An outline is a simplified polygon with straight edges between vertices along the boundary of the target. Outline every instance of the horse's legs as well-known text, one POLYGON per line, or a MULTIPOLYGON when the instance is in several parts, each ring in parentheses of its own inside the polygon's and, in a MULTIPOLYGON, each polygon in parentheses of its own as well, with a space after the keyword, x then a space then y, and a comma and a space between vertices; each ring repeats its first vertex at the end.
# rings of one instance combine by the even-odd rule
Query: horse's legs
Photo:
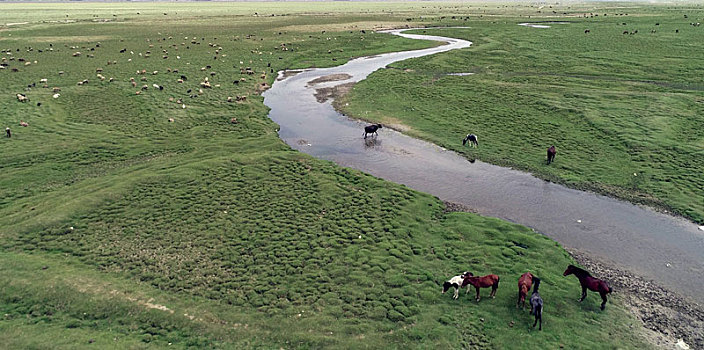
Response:
POLYGON ((459 295, 459 287, 454 287, 454 290, 453 299, 458 299, 459 295))
MULTIPOLYGON (((518 294, 518 299, 516 307, 519 308, 520 308, 521 298, 521 291, 519 291, 518 294)), ((523 306, 525 307, 525 302, 524 300, 523 306)))
POLYGON ((605 305, 607 301, 606 293, 602 292, 600 292, 601 297, 603 301, 601 305, 601 310, 603 310, 605 309, 605 305))
POLYGON ((492 290, 490 294, 491 297, 494 298, 495 298, 495 296, 498 286, 499 285, 496 284, 492 285, 492 290))
POLYGON ((539 323, 539 328, 540 332, 542 329, 542 306, 541 308, 536 314, 538 315, 539 323))
POLYGON ((367 136, 367 132, 364 133, 364 137, 366 140, 367 136))
POLYGON ((475 287, 476 291, 476 301, 479 302, 480 300, 480 289, 479 287, 475 287))
POLYGON ((587 288, 583 286, 582 289, 582 295, 580 299, 577 301, 581 302, 586 298, 587 292, 587 288))

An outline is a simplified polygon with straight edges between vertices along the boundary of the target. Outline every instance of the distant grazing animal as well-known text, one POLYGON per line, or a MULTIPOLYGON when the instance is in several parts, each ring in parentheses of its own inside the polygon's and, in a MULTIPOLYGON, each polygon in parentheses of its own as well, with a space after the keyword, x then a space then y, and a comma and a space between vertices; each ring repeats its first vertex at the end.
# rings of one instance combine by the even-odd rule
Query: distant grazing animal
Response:
POLYGON ((573 274, 579 279, 582 289, 582 295, 578 302, 582 302, 586 297, 587 293, 587 289, 598 292, 600 295, 603 301, 601 305, 601 310, 604 310, 607 299, 606 294, 612 293, 613 289, 605 281, 592 277, 589 272, 573 265, 569 265, 563 274, 563 276, 567 276, 573 274))
POLYGON ((469 134, 462 140, 463 146, 466 145, 467 141, 470 141, 470 146, 474 147, 474 146, 478 147, 478 139, 476 135, 474 134, 469 134))
POLYGON ((28 127, 28 123, 24 121, 20 121, 20 126, 27 127, 28 127))
POLYGON ((468 294, 470 289, 468 285, 474 286, 476 290, 476 302, 480 301, 480 288, 491 287, 490 297, 494 298, 498 287, 499 281, 499 276, 492 274, 480 277, 475 277, 471 272, 467 272, 462 283, 461 287, 467 286, 467 292, 468 294))
POLYGON ((453 299, 458 299, 459 295, 459 291, 461 287, 462 283, 467 272, 464 273, 453 277, 449 280, 445 282, 444 281, 442 294, 443 294, 448 291, 450 287, 453 287, 454 289, 453 299))
POLYGON ((526 296, 532 285, 534 276, 530 272, 526 272, 519 278, 518 283, 518 295, 517 308, 521 307, 525 308, 525 300, 526 296))
POLYGON ((535 321, 533 327, 535 327, 536 323, 540 322, 539 330, 542 330, 542 320, 543 304, 543 300, 540 295, 538 291, 539 286, 540 282, 540 279, 536 277, 533 277, 534 288, 531 297, 529 301, 531 306, 530 314, 535 316, 535 321))
POLYGON ((583 32, 586 34, 586 33, 590 33, 590 31, 591 30, 587 29, 583 32))
POLYGON ((367 134, 373 134, 378 135, 377 130, 383 127, 382 126, 381 124, 373 124, 371 125, 365 126, 364 131, 364 136, 365 140, 367 138, 367 134))
POLYGON ((554 161, 556 153, 556 149, 554 145, 551 145, 547 150, 547 163, 548 165, 552 162, 554 161))
POLYGON ((6 127, 5 132, 6 130, 6 136, 7 138, 11 138, 11 131, 9 127, 6 127))

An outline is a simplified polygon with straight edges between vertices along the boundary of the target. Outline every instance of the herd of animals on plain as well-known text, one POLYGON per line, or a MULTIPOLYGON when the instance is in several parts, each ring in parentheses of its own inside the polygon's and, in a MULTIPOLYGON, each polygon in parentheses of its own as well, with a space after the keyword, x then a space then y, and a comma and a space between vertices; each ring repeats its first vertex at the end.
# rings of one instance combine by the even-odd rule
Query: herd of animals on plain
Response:
MULTIPOLYGON (((474 287, 476 291, 475 299, 478 303, 481 299, 480 294, 480 289, 491 287, 491 291, 489 297, 494 298, 498 289, 500 277, 494 274, 482 276, 474 276, 469 270, 463 273, 453 277, 443 283, 443 287, 442 294, 446 293, 450 288, 454 288, 453 299, 459 299, 459 292, 462 288, 467 287, 466 295, 470 291, 470 287, 474 287)), ((525 301, 528 292, 533 286, 533 291, 529 299, 530 310, 529 314, 535 317, 533 328, 539 323, 539 330, 542 330, 543 300, 539 292, 540 279, 529 272, 526 272, 518 278, 518 297, 516 305, 517 308, 525 308, 525 301)), ((578 279, 582 289, 581 298, 577 301, 581 302, 587 297, 587 290, 598 292, 602 298, 602 302, 600 308, 604 311, 607 300, 607 294, 612 293, 613 290, 606 281, 593 277, 590 273, 583 269, 573 265, 569 265, 562 276, 575 275, 578 279)))

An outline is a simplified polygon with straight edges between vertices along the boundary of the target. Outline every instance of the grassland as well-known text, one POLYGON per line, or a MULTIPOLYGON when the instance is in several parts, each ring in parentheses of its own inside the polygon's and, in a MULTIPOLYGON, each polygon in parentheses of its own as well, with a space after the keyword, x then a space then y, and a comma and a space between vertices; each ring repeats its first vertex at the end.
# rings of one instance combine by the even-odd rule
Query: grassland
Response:
POLYGON ((483 18, 458 16, 440 21, 442 26, 467 25, 468 29, 438 29, 433 32, 474 41, 472 48, 395 63, 392 69, 378 71, 357 86, 338 105, 349 115, 384 123, 402 125, 408 134, 426 139, 470 157, 529 171, 543 178, 668 210, 700 223, 704 222, 704 162, 704 86, 700 78, 704 71, 702 38, 704 27, 691 25, 704 20, 704 10, 700 5, 656 6, 641 4, 601 5, 589 8, 534 9, 532 18, 520 17, 483 18), (568 21, 545 30, 515 25, 521 22, 552 20, 568 21), (470 131, 479 135, 481 148, 471 150, 462 147, 460 140, 470 131), (545 166, 545 149, 551 145, 558 146, 557 163, 545 166), (475 73, 469 76, 451 76, 446 74, 460 72, 475 73))
MULTIPOLYGON (((13 138, 3 138, 0 155, 0 340, 5 348, 345 348, 512 348, 524 347, 609 348, 647 348, 638 333, 642 326, 626 312, 617 294, 602 313, 593 294, 582 305, 575 302, 580 289, 576 280, 560 276, 565 266, 574 261, 555 242, 517 225, 464 213, 446 213, 436 198, 293 151, 280 140, 258 92, 273 80, 272 70, 340 64, 351 57, 434 45, 370 32, 377 26, 417 24, 420 13, 438 15, 460 10, 461 5, 397 4, 277 4, 275 16, 252 16, 268 4, 197 4, 162 4, 80 4, 1 4, 0 21, 26 24, 0 27, 0 46, 9 65, 0 72, 0 123, 12 127, 13 138), (442 281, 464 270, 503 276, 496 299, 476 303, 466 296, 457 301, 439 293, 442 281), (515 310, 515 282, 528 269, 543 279, 542 294, 546 302, 544 331, 532 331, 527 311, 515 310), (245 102, 227 103, 227 96, 248 96, 245 102), (16 93, 25 93, 31 102, 17 102, 16 93), (198 91, 206 76, 213 87, 198 91), (239 74, 247 66, 257 74, 239 74), (62 89, 54 100, 52 87, 62 89)), ((497 16, 509 10, 500 6, 497 16)))

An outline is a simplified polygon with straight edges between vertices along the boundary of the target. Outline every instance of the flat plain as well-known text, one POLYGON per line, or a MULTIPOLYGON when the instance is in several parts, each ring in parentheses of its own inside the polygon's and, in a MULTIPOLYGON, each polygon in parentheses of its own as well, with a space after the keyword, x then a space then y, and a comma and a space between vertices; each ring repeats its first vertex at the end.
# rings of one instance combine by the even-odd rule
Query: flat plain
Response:
MULTIPOLYGON (((442 33, 475 41, 473 51, 412 60, 374 74, 348 95, 351 106, 372 104, 380 120, 392 115, 400 120, 417 103, 456 99, 504 93, 525 98, 496 108, 532 116, 525 104, 541 90, 513 88, 537 78, 544 93, 562 101, 571 95, 607 99, 584 85, 588 78, 499 73, 508 65, 556 65, 556 59, 534 49, 551 34, 517 26, 515 22, 539 11, 530 5, 427 3, 183 3, 1 4, 0 47, 6 68, 0 71, 0 123, 13 131, 0 148, 0 341, 8 348, 520 348, 649 348, 642 325, 628 312, 617 292, 602 313, 596 294, 580 305, 578 280, 561 276, 565 267, 575 261, 557 243, 522 226, 467 213, 449 212, 437 198, 293 151, 280 140, 259 94, 273 83, 278 70, 337 65, 355 57, 436 45, 374 32, 381 28, 453 24, 476 28, 477 32, 446 29, 442 33), (440 293, 443 281, 468 269, 478 275, 494 273, 502 277, 496 300, 485 297, 478 303, 463 293, 458 301, 440 293), (543 331, 534 331, 528 311, 515 309, 517 278, 527 270, 542 278, 541 293, 546 303, 543 331), (511 50, 536 57, 532 62, 505 53, 507 42, 526 50, 511 50), (409 106, 394 104, 388 93, 408 94, 409 106), (468 77, 445 77, 450 69, 478 73, 468 77), (548 89, 542 79, 572 88, 548 89)), ((543 128, 507 115, 492 130, 472 104, 458 103, 454 111, 431 116, 438 124, 460 124, 446 139, 432 137, 436 129, 404 120, 418 135, 446 146, 467 128, 481 131, 488 144, 512 139, 497 130, 543 128), (463 115, 477 116, 460 125, 463 115)), ((695 88, 655 95, 661 107, 678 106, 692 139, 678 159, 696 168, 699 159, 686 153, 701 151, 701 129, 693 128, 701 94, 695 88)), ((581 178, 567 143, 562 143, 554 176, 581 178)), ((524 153, 537 170, 544 135, 532 135, 524 153)), ((610 154, 582 169, 628 168, 610 154)), ((573 30, 564 41, 578 50, 584 30, 572 24, 550 30, 573 30)), ((481 149, 480 158, 513 164, 513 157, 481 149)), ((683 169, 681 177, 694 189, 702 179, 683 169)), ((555 8, 576 18, 590 6, 555 8)), ((675 89, 667 86, 633 82, 634 89, 675 89)), ((697 219, 702 207, 695 202, 689 211, 683 205, 681 212, 697 219)), ((645 192, 656 174, 653 169, 638 188, 645 192)), ((567 120, 555 118, 554 123, 564 125, 563 137, 571 138, 567 120)), ((626 115, 626 99, 609 107, 626 115)), ((593 142, 608 145, 608 132, 593 142)), ((682 86, 698 86, 693 74, 682 86)), ((575 105, 566 115, 582 116, 575 105)), ((618 67, 632 67, 627 55, 618 67)), ((638 41, 650 32, 627 37, 638 41)), ((670 139, 661 149, 677 147, 670 139)), ((612 95, 629 95, 619 87, 612 95)), ((595 36, 601 26, 590 23, 595 36)), ((543 102, 545 111, 556 108, 543 102)))

